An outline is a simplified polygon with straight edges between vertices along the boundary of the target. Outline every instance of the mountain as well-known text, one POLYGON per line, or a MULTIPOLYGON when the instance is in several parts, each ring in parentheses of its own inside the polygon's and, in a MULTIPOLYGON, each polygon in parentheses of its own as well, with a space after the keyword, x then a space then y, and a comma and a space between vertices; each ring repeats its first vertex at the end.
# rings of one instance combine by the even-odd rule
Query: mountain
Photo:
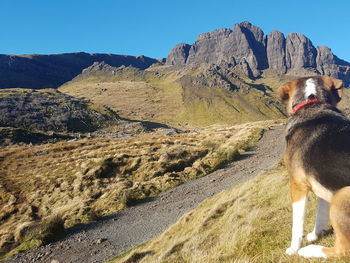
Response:
POLYGON ((202 63, 220 64, 224 62, 229 64, 250 78, 256 78, 264 76, 264 71, 269 70, 276 74, 293 74, 306 70, 313 73, 325 75, 342 79, 348 87, 350 83, 350 64, 334 55, 330 49, 324 46, 314 47, 310 39, 301 34, 292 33, 285 37, 280 31, 273 31, 267 36, 260 28, 246 21, 235 25, 233 29, 220 29, 199 35, 197 41, 191 45, 184 43, 178 44, 171 50, 166 59, 155 59, 143 56, 134 56, 107 54, 72 53, 45 55, 0 55, 0 89, 9 88, 28 88, 32 89, 55 88, 74 78, 84 69, 90 66, 95 62, 104 62, 114 67, 125 66, 132 66, 139 69, 145 69, 153 64, 162 63, 169 65, 181 66, 202 63))
POLYGON ((0 55, 0 89, 9 88, 25 88, 34 89, 55 88, 70 80, 80 73, 85 68, 90 66, 96 61, 104 61, 110 65, 118 67, 122 65, 129 66, 129 65, 137 68, 144 69, 155 63, 159 62, 158 60, 143 56, 134 56, 107 54, 92 54, 81 52, 79 53, 71 53, 47 55, 0 55))
POLYGON ((218 64, 224 62, 228 63, 235 67, 250 78, 255 78, 263 76, 264 70, 271 70, 278 74, 286 74, 290 73, 294 74, 298 71, 302 71, 307 70, 314 73, 342 79, 348 87, 350 83, 350 63, 342 60, 333 54, 330 48, 324 46, 314 47, 310 39, 302 34, 292 33, 285 37, 280 31, 272 31, 269 35, 265 35, 263 31, 258 27, 248 22, 244 22, 234 25, 234 29, 220 29, 199 35, 197 41, 191 45, 183 43, 176 45, 170 52, 166 60, 166 65, 176 65, 181 66, 199 63, 211 63, 218 64))
MULTIPOLYGON (((262 80, 254 81, 241 74, 227 64, 194 64, 182 66, 153 65, 145 70, 123 66, 116 68, 102 62, 97 62, 83 70, 81 74, 58 88, 59 91, 81 99, 87 99, 96 104, 106 105, 123 117, 129 119, 162 123, 177 127, 201 127, 214 124, 230 124, 251 121, 284 118, 284 109, 274 91, 276 89, 268 86, 275 86, 270 83, 266 84, 262 80)), ((281 81, 275 79, 277 87, 281 81)))

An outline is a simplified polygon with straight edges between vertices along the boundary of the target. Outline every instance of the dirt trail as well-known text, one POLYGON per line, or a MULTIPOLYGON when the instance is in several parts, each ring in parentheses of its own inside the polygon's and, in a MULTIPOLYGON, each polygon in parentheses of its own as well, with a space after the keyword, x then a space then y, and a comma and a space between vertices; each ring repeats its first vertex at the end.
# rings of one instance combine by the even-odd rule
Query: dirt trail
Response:
POLYGON ((205 177, 187 182, 158 196, 151 201, 127 209, 117 214, 106 217, 98 222, 76 227, 69 230, 68 235, 62 240, 34 250, 16 255, 11 259, 4 262, 31 262, 50 262, 55 259, 61 263, 73 263, 82 262, 86 263, 103 262, 161 233, 169 226, 177 221, 180 216, 193 209, 202 201, 222 191, 244 182, 250 178, 272 167, 278 159, 282 156, 285 146, 282 126, 266 131, 259 143, 254 148, 242 155, 239 159, 223 168, 205 177))

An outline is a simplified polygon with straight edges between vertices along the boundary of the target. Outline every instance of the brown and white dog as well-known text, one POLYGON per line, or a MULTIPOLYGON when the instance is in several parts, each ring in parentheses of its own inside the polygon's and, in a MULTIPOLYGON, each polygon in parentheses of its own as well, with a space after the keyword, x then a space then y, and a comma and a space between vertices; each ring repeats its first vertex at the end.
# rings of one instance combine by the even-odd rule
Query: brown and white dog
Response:
POLYGON ((286 136, 287 146, 284 159, 290 175, 293 217, 292 236, 291 245, 285 252, 290 255, 297 254, 306 257, 326 257, 342 255, 350 252, 350 121, 335 106, 340 101, 343 84, 341 80, 323 76, 316 76, 297 79, 287 83, 279 89, 281 97, 285 104, 290 115, 286 127, 286 136), (330 217, 336 238, 334 247, 328 248, 317 245, 309 245, 302 248, 304 218, 307 204, 307 195, 310 190, 318 196, 318 208, 315 225, 313 231, 307 235, 306 240, 315 242, 327 226, 330 217))

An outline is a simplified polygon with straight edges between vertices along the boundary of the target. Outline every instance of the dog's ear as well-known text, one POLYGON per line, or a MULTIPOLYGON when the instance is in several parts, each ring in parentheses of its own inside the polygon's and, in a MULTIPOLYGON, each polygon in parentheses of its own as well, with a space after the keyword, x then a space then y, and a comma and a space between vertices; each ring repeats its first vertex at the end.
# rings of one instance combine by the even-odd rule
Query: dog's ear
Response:
POLYGON ((284 84, 278 89, 279 96, 280 94, 280 99, 285 103, 287 102, 290 97, 290 94, 289 96, 291 89, 292 85, 292 81, 289 82, 284 84))
POLYGON ((320 77, 322 78, 324 88, 331 94, 333 100, 337 103, 341 100, 342 95, 343 81, 341 80, 325 76, 320 77))

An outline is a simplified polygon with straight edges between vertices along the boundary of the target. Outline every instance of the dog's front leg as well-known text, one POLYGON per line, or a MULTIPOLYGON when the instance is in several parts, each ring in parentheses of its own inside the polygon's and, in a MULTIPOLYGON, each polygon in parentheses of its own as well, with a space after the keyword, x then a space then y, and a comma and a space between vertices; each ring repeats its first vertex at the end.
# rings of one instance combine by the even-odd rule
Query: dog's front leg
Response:
POLYGON ((308 189, 297 183, 293 182, 291 183, 292 201, 293 201, 292 208, 293 217, 292 218, 293 222, 292 223, 292 235, 291 246, 286 250, 286 254, 293 255, 297 253, 300 248, 302 243, 304 223, 304 219, 306 210, 307 202, 307 197, 308 189))
POLYGON ((308 234, 307 236, 307 240, 311 242, 317 240, 323 231, 324 230, 325 230, 328 225, 329 219, 329 203, 320 197, 318 200, 318 208, 317 212, 316 221, 313 231, 308 234))

